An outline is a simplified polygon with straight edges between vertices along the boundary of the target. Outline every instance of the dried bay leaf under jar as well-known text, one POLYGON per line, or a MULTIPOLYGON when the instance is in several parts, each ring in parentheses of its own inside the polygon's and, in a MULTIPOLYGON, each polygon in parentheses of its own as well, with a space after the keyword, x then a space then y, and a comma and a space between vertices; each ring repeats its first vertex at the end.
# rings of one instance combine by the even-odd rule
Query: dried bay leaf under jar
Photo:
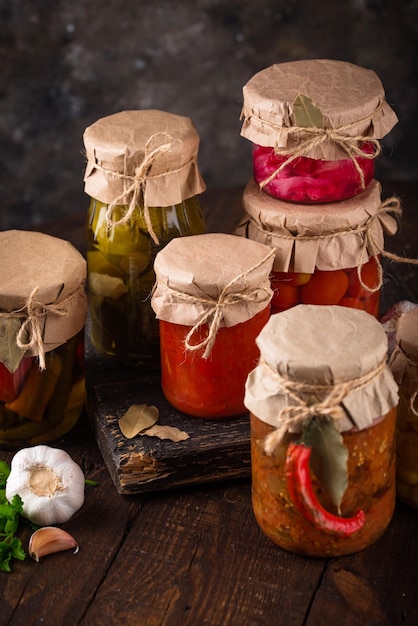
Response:
POLYGON ((86 278, 86 260, 69 242, 42 233, 13 230, 0 233, 0 446, 13 448, 44 443, 60 437, 72 428, 80 416, 85 400, 84 354, 84 327, 87 315, 86 278))
POLYGON ((85 191, 91 198, 87 222, 88 297, 91 317, 90 338, 95 348, 101 353, 115 358, 126 365, 138 367, 159 367, 159 335, 158 324, 150 305, 150 298, 155 279, 153 265, 156 254, 173 238, 203 233, 205 227, 198 196, 206 189, 197 166, 199 136, 190 118, 156 110, 123 111, 101 119, 85 130, 84 141, 88 160, 85 175, 85 191))

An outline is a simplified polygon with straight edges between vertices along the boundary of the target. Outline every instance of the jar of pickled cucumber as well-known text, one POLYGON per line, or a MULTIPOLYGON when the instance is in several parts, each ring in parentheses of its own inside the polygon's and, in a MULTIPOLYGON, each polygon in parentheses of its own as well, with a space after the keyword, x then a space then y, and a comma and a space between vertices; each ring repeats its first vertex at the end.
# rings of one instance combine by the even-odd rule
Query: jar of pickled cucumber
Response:
POLYGON ((86 273, 86 260, 69 242, 37 232, 13 231, 0 232, 0 447, 14 448, 48 442, 64 435, 75 425, 81 413, 85 399, 84 354, 84 329, 87 313, 87 299, 85 291, 86 273))
POLYGON ((150 298, 155 279, 153 264, 156 253, 173 238, 202 233, 205 228, 198 195, 206 189, 197 166, 199 136, 191 120, 186 117, 155 110, 123 111, 101 119, 85 130, 84 141, 88 160, 85 175, 85 191, 91 198, 87 223, 87 251, 89 307, 91 312, 90 337, 93 346, 103 355, 108 355, 129 366, 159 367, 159 340, 158 325, 150 305, 150 298))
POLYGON ((396 341, 396 346, 391 356, 389 364, 395 379, 400 387, 400 398, 397 421, 397 468, 396 479, 397 495, 400 500, 414 509, 418 509, 418 368, 418 308, 413 308, 400 316, 397 322, 396 341))
POLYGON ((152 305, 160 324, 161 348, 161 379, 163 392, 168 401, 181 412, 200 418, 227 418, 245 413, 244 390, 246 378, 258 361, 259 353, 255 340, 269 318, 271 293, 269 278, 274 252, 267 246, 228 234, 210 233, 171 241, 155 258, 156 285, 152 298, 152 305))
POLYGON ((338 305, 364 310, 376 317, 379 316, 380 298, 383 274, 379 256, 384 253, 384 234, 394 234, 397 230, 397 217, 402 213, 398 198, 392 198, 382 201, 380 184, 374 179, 361 194, 347 200, 319 205, 303 205, 276 199, 261 191, 255 181, 251 180, 246 187, 243 194, 244 215, 236 230, 237 234, 274 247, 276 251, 271 281, 274 294, 271 303, 272 313, 283 311, 298 304, 338 305))
POLYGON ((241 135, 252 142, 253 173, 257 184, 267 193, 276 198, 301 203, 318 203, 342 200, 362 192, 373 179, 375 159, 381 151, 379 139, 383 138, 397 122, 397 117, 386 101, 382 83, 373 71, 342 61, 319 59, 287 62, 273 65, 255 74, 243 88, 242 130, 241 135))
POLYGON ((259 365, 250 373, 246 384, 245 403, 250 412, 251 430, 252 500, 256 520, 266 535, 279 546, 292 552, 317 557, 339 556, 356 552, 368 547, 382 535, 391 520, 395 504, 395 428, 398 387, 386 362, 387 340, 381 324, 366 312, 337 306, 299 305, 289 310, 272 316, 257 338, 260 354, 259 365))

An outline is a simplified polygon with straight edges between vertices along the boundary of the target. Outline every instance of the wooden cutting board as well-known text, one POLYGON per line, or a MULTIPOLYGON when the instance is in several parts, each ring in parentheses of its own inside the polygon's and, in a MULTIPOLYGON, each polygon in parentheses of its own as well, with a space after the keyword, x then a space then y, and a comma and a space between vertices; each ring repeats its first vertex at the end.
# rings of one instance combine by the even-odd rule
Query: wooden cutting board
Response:
POLYGON ((250 473, 250 431, 248 414, 226 420, 211 420, 198 418, 180 413, 167 402, 161 390, 159 371, 145 375, 134 369, 116 366, 96 354, 89 346, 86 357, 87 411, 99 448, 119 494, 135 494, 233 478, 249 477, 250 473), (175 426, 189 434, 189 439, 177 442, 139 435, 131 439, 126 438, 119 429, 118 421, 132 404, 145 404, 157 406, 160 412, 158 424, 175 426))

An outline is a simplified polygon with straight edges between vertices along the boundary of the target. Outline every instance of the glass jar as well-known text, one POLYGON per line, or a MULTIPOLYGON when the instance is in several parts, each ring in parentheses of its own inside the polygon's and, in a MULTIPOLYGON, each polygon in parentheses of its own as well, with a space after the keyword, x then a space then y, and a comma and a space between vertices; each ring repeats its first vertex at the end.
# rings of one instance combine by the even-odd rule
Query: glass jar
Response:
POLYGON ((260 350, 260 362, 247 378, 245 404, 250 411, 251 427, 252 499, 255 517, 263 532, 279 546, 292 552, 316 557, 339 556, 356 552, 368 547, 382 535, 391 520, 395 503, 395 436, 396 408, 398 400, 397 385, 386 363, 387 338, 379 322, 365 312, 337 306, 298 305, 291 310, 272 316, 256 340, 260 350))
MULTIPOLYGON (((107 205, 92 198, 88 214, 87 257, 89 276, 89 302, 91 318, 90 338, 94 346, 103 354, 114 357, 128 365, 158 367, 160 362, 159 332, 158 323, 150 305, 150 295, 155 282, 154 259, 159 250, 173 238, 204 232, 205 226, 198 198, 192 197, 170 207, 150 207, 149 212, 152 225, 159 241, 158 246, 149 234, 142 212, 137 211, 126 224, 108 228, 106 222, 107 205)), ((115 208, 115 215, 123 215, 127 206, 115 208)))
MULTIPOLYGON (((253 171, 254 179, 265 192, 276 198, 301 203, 319 203, 332 202, 352 197, 359 193, 374 179, 375 161, 369 157, 359 157, 334 160, 316 159, 300 156, 289 162, 289 157, 277 154, 275 148, 253 145, 253 171)), ((366 142, 358 148, 368 155, 374 154, 373 144, 366 142)))
POLYGON ((246 412, 243 401, 246 377, 257 362, 259 354, 255 339, 271 315, 269 304, 272 294, 269 283, 269 274, 273 261, 272 250, 266 246, 231 235, 214 233, 173 240, 156 256, 155 267, 157 280, 151 303, 160 323, 161 353, 161 382, 165 397, 178 410, 195 417, 216 419, 236 416, 246 412))
POLYGON ((84 137, 88 159, 85 180, 85 190, 91 197, 87 221, 88 294, 91 315, 90 336, 93 345, 101 354, 113 357, 125 365, 137 367, 160 367, 158 324, 150 305, 151 292, 155 281, 153 265, 156 254, 173 238, 203 233, 205 226, 198 196, 205 188, 196 164, 199 140, 195 127, 189 118, 154 110, 120 112, 102 119, 85 130, 84 137))
POLYGON ((382 83, 373 71, 346 62, 321 59, 275 64, 255 74, 243 88, 242 130, 241 135, 252 142, 253 170, 255 180, 263 191, 276 198, 301 203, 315 203, 334 202, 355 196, 366 188, 374 177, 374 161, 381 151, 379 140, 387 134, 397 122, 396 115, 386 102, 382 83))
POLYGON ((67 433, 79 419, 85 400, 84 351, 84 326, 87 314, 87 301, 85 291, 86 261, 68 242, 41 233, 20 231, 4 231, 0 236, 0 447, 17 448, 51 441, 67 433), (30 264, 26 263, 29 254, 30 264))
MULTIPOLYGON (((238 415, 245 413, 245 406, 243 401, 245 384, 248 374, 258 361, 259 353, 255 339, 270 317, 270 307, 268 306, 252 318, 228 328, 219 328, 209 359, 202 359, 203 348, 198 354, 185 350, 185 340, 192 327, 160 320, 162 387, 166 399, 179 411, 199 417, 221 418, 238 415)), ((205 323, 193 334, 197 343, 203 342, 208 333, 208 327, 205 323)))
POLYGON ((378 318, 383 275, 380 256, 384 249, 384 234, 394 234, 397 229, 397 211, 401 209, 394 199, 382 202, 380 184, 374 180, 361 194, 343 201, 317 205, 303 205, 275 199, 260 190, 252 179, 246 186, 243 196, 244 215, 235 232, 241 236, 265 243, 275 249, 275 258, 271 279, 273 294, 271 305, 272 314, 286 310, 298 304, 339 305, 364 310, 378 318))
POLYGON ((397 444, 396 485, 398 499, 414 509, 418 509, 418 403, 417 399, 418 389, 418 308, 413 308, 401 315, 397 321, 396 340, 396 346, 391 356, 389 364, 396 380, 400 387, 400 400, 398 409, 397 428, 397 444))

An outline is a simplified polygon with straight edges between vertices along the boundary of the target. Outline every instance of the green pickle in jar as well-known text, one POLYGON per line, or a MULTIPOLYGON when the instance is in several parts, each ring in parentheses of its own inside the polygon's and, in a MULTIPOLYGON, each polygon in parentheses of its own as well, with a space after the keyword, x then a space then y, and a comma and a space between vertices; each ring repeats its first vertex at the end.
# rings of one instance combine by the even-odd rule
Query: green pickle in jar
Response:
POLYGON ((84 327, 87 315, 87 300, 85 291, 86 261, 78 251, 68 242, 38 232, 6 231, 0 235, 0 446, 10 448, 39 444, 54 440, 68 432, 78 422, 85 400, 84 342, 84 327))
POLYGON ((173 238, 204 233, 205 225, 198 196, 205 188, 196 164, 199 137, 190 119, 160 111, 145 110, 122 112, 102 119, 86 129, 84 136, 88 160, 85 178, 85 190, 91 198, 87 221, 87 255, 89 304, 91 317, 90 338, 94 347, 104 355, 110 356, 127 365, 137 367, 160 367, 159 329, 150 302, 155 276, 153 265, 156 254, 173 238))

